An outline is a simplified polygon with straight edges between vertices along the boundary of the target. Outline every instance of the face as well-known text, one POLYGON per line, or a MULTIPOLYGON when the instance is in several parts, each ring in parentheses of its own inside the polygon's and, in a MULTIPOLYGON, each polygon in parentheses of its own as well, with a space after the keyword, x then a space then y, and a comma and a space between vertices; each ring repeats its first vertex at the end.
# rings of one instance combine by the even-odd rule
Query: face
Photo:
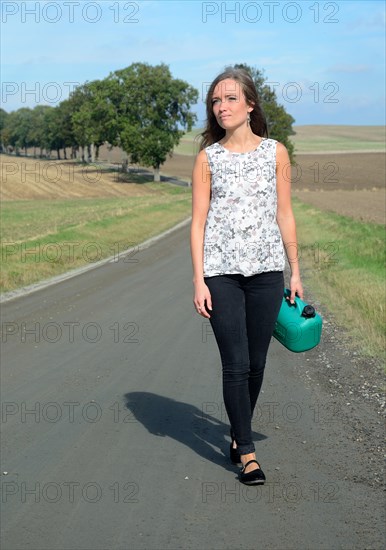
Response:
POLYGON ((254 108, 247 104, 241 84, 233 79, 225 79, 217 84, 213 92, 212 99, 211 98, 213 112, 219 125, 225 129, 233 129, 247 123, 247 113, 251 112, 254 108))

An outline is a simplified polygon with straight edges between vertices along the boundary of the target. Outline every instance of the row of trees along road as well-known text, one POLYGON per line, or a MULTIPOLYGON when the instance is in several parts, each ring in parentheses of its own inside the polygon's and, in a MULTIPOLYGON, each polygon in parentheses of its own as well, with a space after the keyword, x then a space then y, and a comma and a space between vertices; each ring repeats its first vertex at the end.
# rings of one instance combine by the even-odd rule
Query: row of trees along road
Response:
MULTIPOLYGON (((24 107, 10 113, 0 109, 1 150, 5 152, 20 154, 21 149, 33 148, 35 157, 39 148, 39 157, 50 157, 52 151, 57 151, 57 159, 67 158, 66 148, 71 150, 71 158, 80 158, 84 163, 97 160, 100 146, 105 143, 119 147, 128 154, 130 163, 153 167, 155 181, 160 181, 159 170, 186 131, 190 131, 197 119, 190 107, 198 101, 198 91, 185 81, 173 78, 167 65, 151 66, 145 63, 135 63, 126 68, 113 72, 105 79, 91 81, 77 87, 68 98, 55 107, 44 105, 38 105, 32 109, 24 107)), ((277 139, 286 145, 292 159, 293 147, 288 135, 294 134, 292 127, 294 120, 277 101, 275 92, 266 85, 262 72, 243 64, 236 65, 245 68, 253 75, 267 119, 270 137, 277 139)))

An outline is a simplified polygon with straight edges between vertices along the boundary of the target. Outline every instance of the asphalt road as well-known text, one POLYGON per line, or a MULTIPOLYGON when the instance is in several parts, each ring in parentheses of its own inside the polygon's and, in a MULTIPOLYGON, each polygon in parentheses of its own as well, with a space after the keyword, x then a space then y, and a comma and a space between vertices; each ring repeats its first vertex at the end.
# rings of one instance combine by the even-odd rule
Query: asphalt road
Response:
MULTIPOLYGON (((369 485, 366 473, 372 468, 361 442, 356 441, 347 403, 318 380, 328 361, 317 362, 315 358, 324 352, 324 342, 317 351, 293 355, 273 339, 270 349, 263 389, 253 423, 258 457, 266 474, 268 483, 258 488, 242 486, 237 479, 238 468, 228 462, 228 424, 222 401, 219 353, 208 322, 196 314, 193 308, 188 224, 127 259, 123 258, 2 305, 2 550, 167 549, 376 549, 384 547, 382 490, 378 484, 369 485)), ((370 427, 381 424, 373 408, 363 405, 357 416, 370 427)))

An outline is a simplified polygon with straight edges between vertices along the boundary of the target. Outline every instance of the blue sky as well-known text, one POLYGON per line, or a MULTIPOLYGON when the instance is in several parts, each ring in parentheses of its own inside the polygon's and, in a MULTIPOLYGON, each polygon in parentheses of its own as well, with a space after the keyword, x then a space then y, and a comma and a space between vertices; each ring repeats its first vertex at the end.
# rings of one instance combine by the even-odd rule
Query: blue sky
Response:
POLYGON ((134 62, 167 63, 174 77, 184 79, 200 91, 200 101, 194 109, 202 126, 204 116, 202 90, 227 64, 244 63, 263 70, 267 81, 275 88, 278 100, 295 119, 295 124, 334 124, 385 125, 385 5, 383 1, 256 1, 223 2, 219 1, 97 1, 3 1, 1 5, 2 29, 2 89, 1 106, 8 112, 24 106, 32 107, 39 103, 53 105, 66 98, 77 83, 106 77, 112 71, 126 67, 134 62))

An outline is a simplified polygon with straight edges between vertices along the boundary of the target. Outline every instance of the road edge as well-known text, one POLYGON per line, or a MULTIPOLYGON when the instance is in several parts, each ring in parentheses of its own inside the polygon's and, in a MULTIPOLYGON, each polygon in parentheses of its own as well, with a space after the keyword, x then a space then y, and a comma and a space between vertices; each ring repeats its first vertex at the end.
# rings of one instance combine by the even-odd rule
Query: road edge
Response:
POLYGON ((4 293, 0 297, 0 303, 6 303, 10 301, 33 293, 37 291, 62 282, 82 274, 86 272, 99 267, 108 263, 115 262, 121 257, 126 255, 133 251, 138 251, 139 248, 143 249, 147 248, 173 232, 187 225, 191 222, 191 215, 185 219, 168 229, 159 234, 152 237, 133 247, 131 247, 109 257, 88 265, 80 267, 30 285, 4 293))

